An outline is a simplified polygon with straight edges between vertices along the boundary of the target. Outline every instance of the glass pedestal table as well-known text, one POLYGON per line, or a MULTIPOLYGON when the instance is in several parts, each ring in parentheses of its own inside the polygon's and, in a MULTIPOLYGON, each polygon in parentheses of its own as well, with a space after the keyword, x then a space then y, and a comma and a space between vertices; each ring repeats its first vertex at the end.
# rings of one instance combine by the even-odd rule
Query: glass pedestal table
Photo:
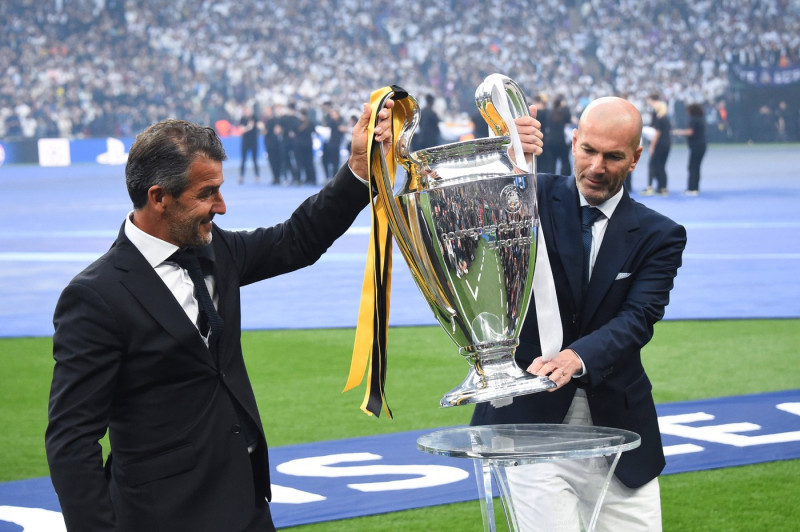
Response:
POLYGON ((495 524, 492 485, 492 475, 499 489, 508 528, 511 532, 519 530, 510 492, 506 468, 562 460, 573 460, 606 457, 609 464, 609 471, 595 504, 591 519, 586 528, 587 532, 594 530, 603 500, 614 471, 622 452, 638 447, 641 443, 639 435, 633 432, 608 427, 556 424, 508 424, 449 428, 422 435, 417 441, 417 449, 430 454, 460 458, 472 458, 474 462, 479 496, 482 501, 482 514, 485 531, 495 531, 495 524))

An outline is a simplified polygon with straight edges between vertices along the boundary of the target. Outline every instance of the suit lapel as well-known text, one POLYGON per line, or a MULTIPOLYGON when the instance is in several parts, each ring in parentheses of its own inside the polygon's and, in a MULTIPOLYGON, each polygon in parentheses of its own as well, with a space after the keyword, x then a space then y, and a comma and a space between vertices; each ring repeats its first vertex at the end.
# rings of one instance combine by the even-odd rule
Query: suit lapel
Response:
POLYGON ((555 187, 552 192, 551 200, 552 210, 546 227, 543 223, 547 243, 557 252, 549 255, 558 257, 567 278, 574 307, 578 308, 582 297, 583 251, 580 235, 580 227, 577 189, 573 181, 563 179, 563 184, 555 187))
POLYGON ((161 326, 171 336, 190 351, 201 354, 201 361, 211 366, 216 367, 211 353, 195 327, 173 295, 143 256, 124 234, 124 227, 115 243, 114 266, 123 273, 121 282, 131 294, 161 326))
POLYGON ((634 213, 633 203, 626 191, 621 200, 609 221, 594 267, 583 305, 581 323, 585 325, 595 312, 601 303, 604 296, 608 291, 640 239, 639 231, 639 222, 634 213))

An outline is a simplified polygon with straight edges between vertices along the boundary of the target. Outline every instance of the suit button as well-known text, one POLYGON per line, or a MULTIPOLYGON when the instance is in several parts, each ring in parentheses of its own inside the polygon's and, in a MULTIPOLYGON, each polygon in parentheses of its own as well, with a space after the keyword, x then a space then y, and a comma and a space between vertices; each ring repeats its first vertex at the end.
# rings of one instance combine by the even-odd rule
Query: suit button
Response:
POLYGON ((231 429, 231 431, 232 433, 237 435, 241 433, 241 426, 238 424, 234 424, 231 429))
POLYGON ((226 372, 225 371, 221 371, 219 374, 222 379, 226 378, 227 376, 226 372))

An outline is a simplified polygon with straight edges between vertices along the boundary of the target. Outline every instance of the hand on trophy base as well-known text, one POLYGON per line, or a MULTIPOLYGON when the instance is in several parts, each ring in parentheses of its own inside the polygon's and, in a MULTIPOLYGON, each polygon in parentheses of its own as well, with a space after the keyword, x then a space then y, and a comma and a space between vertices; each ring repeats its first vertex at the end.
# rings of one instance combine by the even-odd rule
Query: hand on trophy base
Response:
POLYGON ((490 357, 482 356, 472 364, 467 376, 461 384, 447 393, 440 401, 440 406, 446 407, 494 401, 548 390, 557 387, 555 383, 548 378, 533 375, 521 369, 514 360, 513 354, 505 353, 498 357, 494 356, 490 357))

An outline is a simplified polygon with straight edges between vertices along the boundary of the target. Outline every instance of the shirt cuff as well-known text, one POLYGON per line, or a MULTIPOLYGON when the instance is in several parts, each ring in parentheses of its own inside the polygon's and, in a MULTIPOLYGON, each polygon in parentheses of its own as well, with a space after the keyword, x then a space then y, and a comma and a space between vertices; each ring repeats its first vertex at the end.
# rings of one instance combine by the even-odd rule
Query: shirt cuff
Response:
POLYGON ((367 180, 363 178, 355 172, 353 171, 348 162, 348 168, 356 179, 357 179, 367 186, 370 184, 367 180))
POLYGON ((581 369, 580 373, 577 373, 573 374, 572 378, 580 378, 585 376, 586 374, 586 368, 581 356, 576 352, 573 349, 573 351, 579 359, 581 363, 581 369))

